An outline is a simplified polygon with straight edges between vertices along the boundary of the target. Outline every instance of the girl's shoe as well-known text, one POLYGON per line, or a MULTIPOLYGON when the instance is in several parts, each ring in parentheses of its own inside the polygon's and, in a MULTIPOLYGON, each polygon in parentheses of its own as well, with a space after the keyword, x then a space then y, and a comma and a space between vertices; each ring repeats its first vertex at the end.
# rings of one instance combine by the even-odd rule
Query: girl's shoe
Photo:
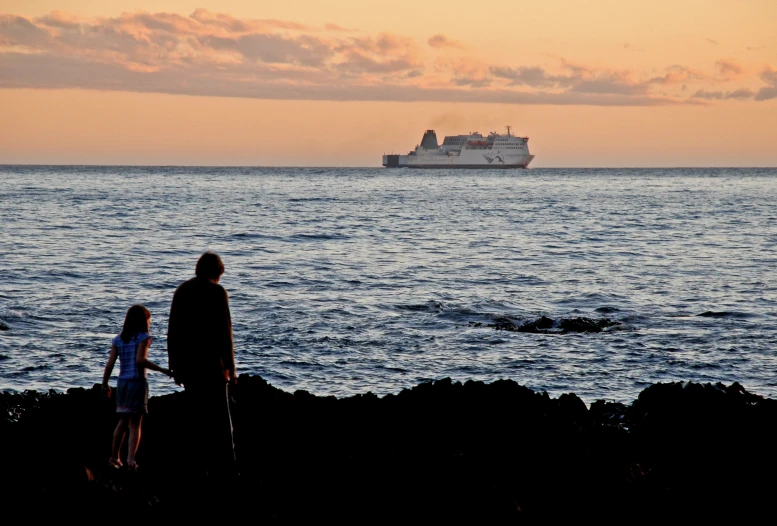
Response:
POLYGON ((109 458, 108 465, 113 468, 118 469, 122 468, 123 466, 121 460, 114 458, 109 458))
POLYGON ((137 472, 139 468, 138 464, 134 461, 132 460, 128 460, 127 463, 127 467, 130 472, 137 472))

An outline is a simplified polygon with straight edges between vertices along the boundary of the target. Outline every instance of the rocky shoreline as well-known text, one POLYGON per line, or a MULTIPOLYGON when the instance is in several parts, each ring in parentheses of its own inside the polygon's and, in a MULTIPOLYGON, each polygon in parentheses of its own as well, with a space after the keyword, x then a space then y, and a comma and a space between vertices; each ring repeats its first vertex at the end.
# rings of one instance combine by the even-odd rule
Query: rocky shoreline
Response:
POLYGON ((216 487, 194 476, 198 459, 182 454, 182 445, 196 443, 196 428, 182 416, 182 392, 151 398, 138 459, 141 469, 135 474, 106 466, 115 419, 114 401, 103 396, 97 384, 91 389, 74 388, 65 393, 0 393, 0 450, 6 452, 2 472, 7 503, 28 509, 34 516, 72 511, 115 511, 156 518, 200 517, 203 513, 247 513, 259 522, 284 523, 325 520, 364 523, 442 521, 486 524, 569 517, 658 518, 685 512, 695 517, 733 510, 743 514, 770 509, 777 485, 777 401, 747 392, 740 384, 659 383, 646 388, 630 405, 597 401, 588 406, 573 393, 553 398, 506 380, 491 383, 439 380, 379 398, 371 393, 340 399, 279 390, 257 376, 242 375, 234 395, 234 425, 241 475, 233 487, 216 487))

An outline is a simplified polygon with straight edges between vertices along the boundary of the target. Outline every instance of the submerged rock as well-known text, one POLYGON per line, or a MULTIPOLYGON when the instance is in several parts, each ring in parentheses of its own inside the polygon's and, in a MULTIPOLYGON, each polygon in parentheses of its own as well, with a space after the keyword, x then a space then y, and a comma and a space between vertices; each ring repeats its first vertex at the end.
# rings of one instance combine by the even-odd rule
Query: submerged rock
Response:
MULTIPOLYGON (((597 333, 609 327, 619 325, 619 322, 604 318, 596 320, 591 318, 583 317, 579 317, 567 319, 562 319, 558 321, 543 316, 535 320, 517 324, 509 318, 498 318, 494 324, 485 324, 486 327, 502 330, 517 332, 547 334, 565 334, 573 332, 578 333, 597 333)), ((478 323, 474 326, 483 326, 483 324, 478 323)))
POLYGON ((606 318, 596 320, 584 317, 576 317, 578 318, 564 319, 559 322, 559 326, 563 333, 572 332, 600 332, 605 328, 621 324, 606 318))

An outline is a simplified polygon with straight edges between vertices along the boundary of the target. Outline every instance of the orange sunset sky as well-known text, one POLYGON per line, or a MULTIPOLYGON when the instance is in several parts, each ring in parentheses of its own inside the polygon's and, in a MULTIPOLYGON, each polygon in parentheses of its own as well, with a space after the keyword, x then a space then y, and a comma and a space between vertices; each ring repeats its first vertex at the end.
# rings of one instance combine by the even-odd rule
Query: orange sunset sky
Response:
POLYGON ((170 0, 0 0, 0 164, 256 165, 261 166, 380 166, 382 153, 405 153, 419 142, 424 129, 435 128, 439 135, 505 130, 507 124, 519 135, 529 136, 534 167, 701 166, 777 166, 777 0, 633 0, 437 1, 397 0, 382 2, 339 0, 326 1, 170 0))

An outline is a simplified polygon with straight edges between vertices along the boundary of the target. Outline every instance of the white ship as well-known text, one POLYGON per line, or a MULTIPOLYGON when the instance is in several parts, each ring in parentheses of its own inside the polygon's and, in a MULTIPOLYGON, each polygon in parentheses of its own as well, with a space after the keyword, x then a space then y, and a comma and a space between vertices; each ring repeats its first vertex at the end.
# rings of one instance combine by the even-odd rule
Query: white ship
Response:
POLYGON ((446 136, 442 144, 438 144, 435 130, 426 130, 420 145, 406 155, 383 154, 383 166, 391 168, 466 168, 470 169, 527 168, 534 156, 529 153, 528 144, 528 137, 516 137, 507 126, 507 135, 492 132, 485 136, 477 132, 466 135, 446 136))

